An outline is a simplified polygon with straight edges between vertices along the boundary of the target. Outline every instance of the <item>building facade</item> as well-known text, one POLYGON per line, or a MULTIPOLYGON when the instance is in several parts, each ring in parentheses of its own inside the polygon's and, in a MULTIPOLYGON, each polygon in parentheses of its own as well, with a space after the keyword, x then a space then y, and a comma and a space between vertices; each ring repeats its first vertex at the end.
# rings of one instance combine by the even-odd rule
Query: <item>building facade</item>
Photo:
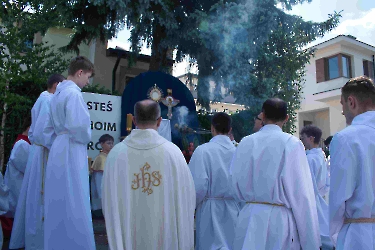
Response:
POLYGON ((297 130, 296 137, 304 126, 311 124, 315 125, 323 130, 322 140, 346 127, 345 117, 342 114, 342 107, 340 103, 341 95, 341 88, 350 78, 359 76, 366 75, 374 80, 374 63, 375 47, 357 40, 351 36, 340 35, 334 38, 314 46, 315 52, 315 56, 311 58, 309 64, 306 65, 306 81, 303 90, 303 97, 300 110, 297 111, 297 119, 296 124, 297 130))

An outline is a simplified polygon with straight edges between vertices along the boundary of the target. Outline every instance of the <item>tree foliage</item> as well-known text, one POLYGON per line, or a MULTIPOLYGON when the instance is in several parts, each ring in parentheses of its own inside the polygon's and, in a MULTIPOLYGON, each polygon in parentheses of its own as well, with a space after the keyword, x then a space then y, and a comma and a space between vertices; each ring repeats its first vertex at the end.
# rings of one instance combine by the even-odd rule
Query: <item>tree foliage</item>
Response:
POLYGON ((0 19, 1 21, 0 27, 1 31, 0 40, 0 114, 1 123, 0 132, 0 166, 6 163, 17 133, 23 132, 20 129, 24 118, 29 115, 32 106, 42 91, 46 89, 46 83, 49 76, 54 73, 61 73, 67 69, 68 61, 64 60, 61 54, 54 52, 53 47, 45 43, 33 44, 34 35, 38 32, 45 32, 53 21, 51 18, 54 14, 52 9, 45 5, 45 9, 41 9, 40 4, 20 1, 3 3, 0 19))

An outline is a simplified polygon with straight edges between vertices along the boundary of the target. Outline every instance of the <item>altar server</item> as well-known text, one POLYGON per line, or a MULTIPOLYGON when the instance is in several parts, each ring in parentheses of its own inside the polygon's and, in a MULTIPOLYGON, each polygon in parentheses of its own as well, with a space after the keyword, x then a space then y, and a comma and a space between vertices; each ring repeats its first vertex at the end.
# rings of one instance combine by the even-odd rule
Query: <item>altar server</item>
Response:
POLYGON ((336 249, 340 250, 359 249, 364 250, 371 249, 375 249, 375 147, 375 87, 373 81, 364 76, 351 79, 342 87, 341 102, 344 116, 348 125, 345 129, 335 134, 330 145, 331 161, 331 179, 329 203, 330 217, 330 232, 331 236, 336 243, 336 249))
POLYGON ((87 106, 82 96, 81 89, 89 83, 89 78, 93 76, 94 72, 94 65, 86 58, 82 56, 78 56, 72 60, 69 67, 67 80, 60 83, 57 87, 56 91, 51 100, 50 109, 51 117, 50 121, 53 125, 56 138, 53 142, 50 151, 46 168, 45 185, 45 193, 44 202, 45 206, 44 229, 44 249, 81 249, 90 250, 95 248, 93 229, 90 206, 89 179, 88 167, 87 146, 91 139, 90 116, 87 106))
POLYGON ((304 127, 301 131, 301 140, 304 145, 306 149, 306 153, 312 177, 316 201, 320 230, 320 234, 322 245, 322 249, 333 249, 333 244, 330 238, 329 233, 329 209, 327 204, 323 198, 326 194, 328 190, 326 185, 327 171, 326 161, 324 153, 322 149, 319 145, 320 140, 322 135, 321 129, 313 125, 309 125, 304 127))
POLYGON ((313 186, 310 172, 304 148, 300 140, 292 135, 282 132, 282 126, 288 119, 286 102, 276 98, 266 100, 262 107, 262 121, 264 125, 260 131, 244 138, 240 143, 235 154, 231 168, 232 174, 232 185, 237 201, 246 202, 238 217, 233 248, 234 250, 245 249, 276 249, 280 250, 307 249, 320 249, 319 225, 313 186))
POLYGON ((236 148, 231 141, 227 134, 231 131, 231 118, 228 114, 220 112, 215 114, 212 118, 211 126, 211 130, 213 137, 209 142, 198 147, 194 152, 190 161, 189 165, 195 184, 197 209, 196 210, 196 250, 202 250, 231 249, 234 238, 234 232, 235 226, 239 212, 239 204, 235 201, 231 192, 231 184, 229 178, 229 168, 236 148))
POLYGON ((16 140, 11 151, 4 178, 4 183, 9 189, 9 210, 6 215, 6 216, 10 218, 14 218, 15 213, 19 196, 21 189, 28 158, 30 147, 30 142, 28 138, 28 132, 30 128, 31 122, 31 116, 26 117, 22 126, 22 133, 18 135, 16 140))
POLYGON ((47 81, 47 90, 41 93, 34 105, 31 111, 31 126, 29 132, 29 138, 32 143, 27 166, 15 217, 10 244, 11 249, 25 248, 30 249, 44 249, 43 245, 43 232, 44 225, 43 221, 44 215, 43 196, 44 198, 44 179, 49 150, 55 137, 53 127, 46 128, 50 113, 50 100, 56 90, 57 85, 65 79, 61 74, 52 74, 47 81))
POLYGON ((191 250, 194 246, 194 226, 195 194, 194 183, 189 169, 179 148, 158 134, 157 130, 161 122, 160 105, 152 100, 145 100, 135 103, 133 121, 136 127, 125 140, 115 146, 108 155, 104 171, 102 196, 103 204, 103 211, 105 219, 109 246, 110 250, 122 250, 127 249, 138 250, 172 250, 191 250))

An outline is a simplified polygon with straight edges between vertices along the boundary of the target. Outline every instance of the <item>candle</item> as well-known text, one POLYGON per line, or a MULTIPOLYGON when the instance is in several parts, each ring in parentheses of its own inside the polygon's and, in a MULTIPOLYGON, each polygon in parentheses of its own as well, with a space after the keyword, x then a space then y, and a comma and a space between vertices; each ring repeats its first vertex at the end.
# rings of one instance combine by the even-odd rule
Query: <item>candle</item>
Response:
POLYGON ((127 114, 127 121, 126 125, 127 123, 126 129, 128 133, 132 130, 132 116, 133 118, 132 114, 128 113, 130 114, 127 114))

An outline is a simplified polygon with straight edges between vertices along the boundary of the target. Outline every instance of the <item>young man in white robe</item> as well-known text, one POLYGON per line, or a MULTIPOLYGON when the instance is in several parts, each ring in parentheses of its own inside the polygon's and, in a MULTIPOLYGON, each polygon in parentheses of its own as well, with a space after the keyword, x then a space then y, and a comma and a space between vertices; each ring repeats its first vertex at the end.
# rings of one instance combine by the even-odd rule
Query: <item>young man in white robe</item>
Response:
POLYGON ((9 209, 6 214, 0 216, 1 224, 4 236, 7 242, 10 239, 13 226, 14 218, 15 213, 17 209, 17 205, 26 169, 27 161, 30 149, 30 142, 28 138, 28 132, 30 128, 31 122, 30 116, 27 116, 24 120, 22 127, 22 133, 18 135, 16 140, 11 151, 4 178, 4 183, 9 189, 9 209))
POLYGON ((321 242, 322 244, 322 249, 333 249, 333 244, 330 238, 329 231, 329 209, 327 204, 323 198, 326 194, 328 190, 327 191, 326 185, 327 171, 325 155, 322 149, 319 145, 320 140, 322 135, 321 129, 313 125, 309 125, 304 127, 301 131, 300 136, 301 140, 305 147, 306 151, 307 158, 311 172, 315 195, 316 200, 317 210, 319 221, 321 242))
POLYGON ((46 170, 44 193, 44 204, 45 208, 44 223, 44 249, 81 249, 90 250, 95 249, 93 229, 90 206, 89 179, 87 149, 87 145, 91 140, 90 117, 87 105, 82 96, 81 89, 89 83, 89 79, 94 73, 94 65, 86 58, 81 56, 72 59, 69 66, 67 79, 58 85, 50 103, 50 121, 53 126, 56 137, 52 144, 49 154, 46 170))
POLYGON ((109 246, 110 250, 122 250, 126 249, 139 250, 192 250, 194 246, 194 226, 195 194, 194 183, 189 169, 179 148, 158 134, 157 130, 161 121, 160 105, 152 100, 145 100, 135 103, 133 121, 137 129, 132 130, 130 135, 112 149, 107 158, 104 173, 102 191, 102 207, 106 225, 109 246))
POLYGON ((47 90, 41 93, 34 105, 31 111, 31 126, 29 132, 29 138, 32 143, 27 166, 15 217, 10 244, 11 249, 25 248, 30 249, 43 249, 43 225, 44 209, 43 204, 45 167, 46 168, 49 150, 55 135, 52 126, 47 131, 45 128, 50 115, 50 101, 56 89, 57 85, 65 79, 61 74, 52 74, 47 81, 47 90))
POLYGON ((189 165, 194 181, 196 193, 196 250, 202 250, 231 249, 234 238, 234 231, 238 215, 240 210, 239 205, 234 199, 231 190, 231 185, 229 177, 229 168, 236 148, 232 143, 228 135, 231 130, 231 118, 228 114, 219 112, 212 117, 211 130, 213 137, 209 142, 197 147, 192 156, 189 165))
POLYGON ((331 161, 331 179, 329 203, 330 217, 330 234, 336 244, 336 250, 362 249, 361 250, 375 249, 375 147, 375 87, 373 81, 363 76, 355 78, 349 80, 342 88, 341 102, 344 116, 348 125, 345 129, 335 134, 330 145, 331 161))
POLYGON ((260 131, 244 138, 238 146, 231 166, 232 184, 235 200, 247 203, 241 210, 237 221, 233 250, 248 249, 276 249, 281 250, 308 249, 315 250, 320 248, 319 224, 312 179, 305 152, 302 142, 297 138, 282 131, 282 127, 288 119, 286 102, 280 99, 274 98, 265 101, 262 107, 262 121, 264 125, 260 131))

